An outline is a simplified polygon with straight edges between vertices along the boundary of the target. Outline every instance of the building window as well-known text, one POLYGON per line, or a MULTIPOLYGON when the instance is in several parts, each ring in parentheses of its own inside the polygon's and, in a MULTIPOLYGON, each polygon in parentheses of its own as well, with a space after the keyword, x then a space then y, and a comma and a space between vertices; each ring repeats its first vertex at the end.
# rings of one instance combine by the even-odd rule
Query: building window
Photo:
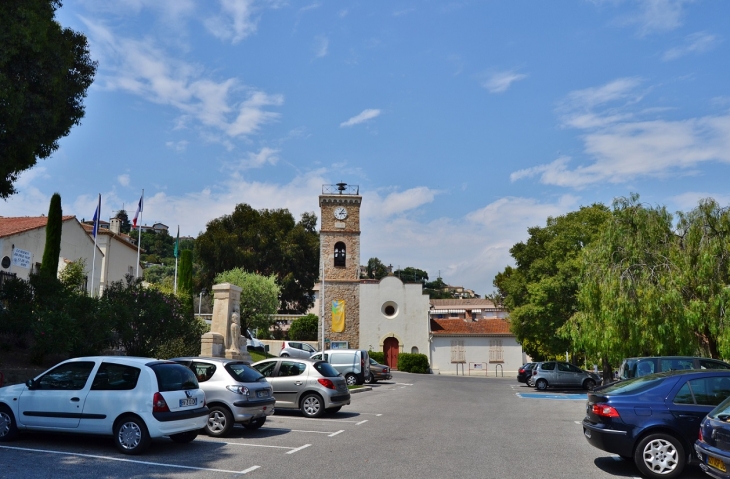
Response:
POLYGON ((504 353, 501 339, 490 339, 489 354, 489 362, 505 362, 503 357, 504 353))
POLYGON ((336 242, 334 249, 334 266, 346 266, 346 248, 345 243, 341 242, 336 242))
POLYGON ((411 353, 414 354, 418 354, 419 352, 419 351, 418 347, 414 346, 411 349, 411 353))
POLYGON ((465 363, 465 355, 464 340, 451 340, 451 363, 465 363))

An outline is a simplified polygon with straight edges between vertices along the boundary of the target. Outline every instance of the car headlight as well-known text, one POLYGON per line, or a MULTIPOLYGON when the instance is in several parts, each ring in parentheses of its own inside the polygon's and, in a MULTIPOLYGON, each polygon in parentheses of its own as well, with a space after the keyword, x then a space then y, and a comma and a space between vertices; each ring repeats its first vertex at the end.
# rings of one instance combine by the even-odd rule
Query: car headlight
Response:
POLYGON ((245 386, 233 385, 229 385, 225 388, 232 392, 236 394, 239 394, 248 397, 249 395, 249 389, 245 386))

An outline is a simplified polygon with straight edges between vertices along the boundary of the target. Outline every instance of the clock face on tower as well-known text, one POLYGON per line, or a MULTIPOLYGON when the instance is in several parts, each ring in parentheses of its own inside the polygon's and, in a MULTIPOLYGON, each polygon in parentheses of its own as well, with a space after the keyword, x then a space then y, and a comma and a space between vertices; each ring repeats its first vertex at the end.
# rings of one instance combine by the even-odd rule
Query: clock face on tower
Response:
POLYGON ((347 211, 345 207, 339 206, 334 209, 334 217, 339 220, 343 220, 348 217, 347 216, 347 211))

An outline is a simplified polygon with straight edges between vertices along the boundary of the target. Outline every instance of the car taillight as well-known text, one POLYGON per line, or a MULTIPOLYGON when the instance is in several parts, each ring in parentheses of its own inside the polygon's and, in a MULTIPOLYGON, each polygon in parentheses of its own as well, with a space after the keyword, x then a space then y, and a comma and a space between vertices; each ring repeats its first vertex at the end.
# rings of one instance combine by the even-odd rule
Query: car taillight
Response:
POLYGON ((249 389, 245 386, 231 385, 229 385, 225 388, 232 392, 236 394, 239 394, 245 396, 249 396, 250 394, 249 389))
POLYGON ((523 374, 525 371, 526 370, 522 368, 521 367, 518 371, 519 374, 523 374))
POLYGON ((702 430, 702 427, 700 427, 699 432, 698 438, 700 442, 704 442, 702 430))
POLYGON ((386 366, 384 369, 383 367, 383 372, 386 373, 390 372, 389 371, 389 370, 386 366))
POLYGON ((532 375, 534 376, 537 375, 537 370, 533 369, 532 371, 532 375))
POLYGON ((619 417, 618 411, 613 407, 606 404, 594 404, 592 407, 592 412, 598 416, 605 417, 619 417))
POLYGON ((336 388, 334 384, 331 380, 325 378, 321 378, 317 380, 320 384, 326 388, 335 390, 336 388))
POLYGON ((169 408, 167 404, 162 395, 158 392, 156 392, 153 397, 153 412, 170 412, 169 408))

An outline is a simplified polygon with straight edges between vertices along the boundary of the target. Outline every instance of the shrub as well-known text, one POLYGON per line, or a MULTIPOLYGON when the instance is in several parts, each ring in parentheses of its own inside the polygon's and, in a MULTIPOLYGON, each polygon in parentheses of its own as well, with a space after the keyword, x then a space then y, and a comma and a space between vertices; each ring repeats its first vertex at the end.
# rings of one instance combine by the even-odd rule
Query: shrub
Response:
POLYGON ((425 354, 415 353, 400 353, 398 356, 398 368, 400 371, 423 374, 428 374, 430 371, 430 367, 428 358, 425 354))
POLYGON ((381 364, 385 364, 384 353, 385 352, 376 351, 372 351, 372 350, 368 352, 370 357, 377 362, 381 364))
POLYGON ((302 341, 314 341, 318 339, 317 337, 319 318, 314 314, 309 314, 293 321, 289 330, 288 334, 289 340, 302 341))

